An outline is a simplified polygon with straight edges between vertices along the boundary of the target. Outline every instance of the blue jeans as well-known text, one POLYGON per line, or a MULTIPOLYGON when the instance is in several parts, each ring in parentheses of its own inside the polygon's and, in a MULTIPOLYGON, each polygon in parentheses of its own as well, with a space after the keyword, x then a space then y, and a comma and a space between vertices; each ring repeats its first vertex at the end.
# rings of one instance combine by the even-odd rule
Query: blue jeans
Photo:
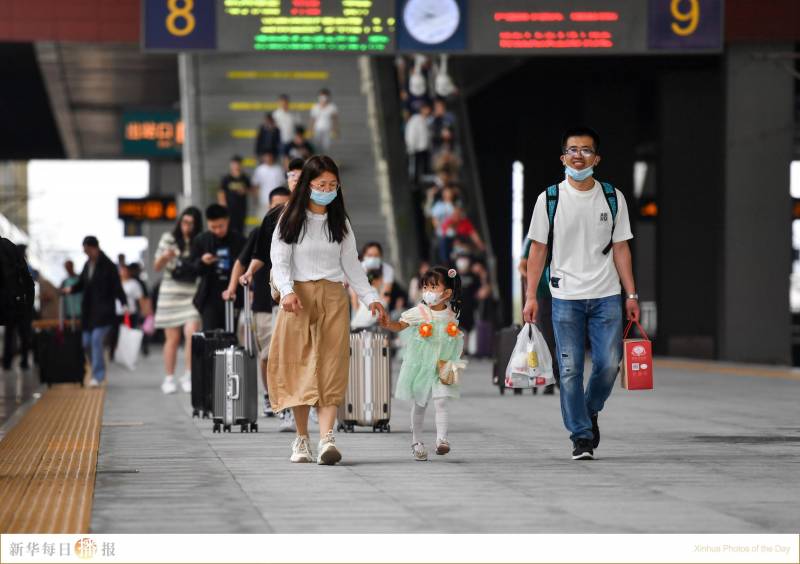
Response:
POLYGON ((557 355, 560 371, 560 397, 563 420, 572 440, 593 438, 591 417, 601 411, 612 390, 617 375, 622 354, 622 309, 621 296, 617 295, 604 298, 584 300, 564 300, 552 298, 552 318, 557 348, 557 355), (592 359, 592 370, 585 392, 583 380, 585 348, 587 327, 592 359))
POLYGON ((103 381, 105 377, 104 340, 111 328, 111 325, 93 328, 92 330, 86 330, 82 332, 82 342, 84 350, 91 360, 92 372, 92 377, 99 382, 103 381))

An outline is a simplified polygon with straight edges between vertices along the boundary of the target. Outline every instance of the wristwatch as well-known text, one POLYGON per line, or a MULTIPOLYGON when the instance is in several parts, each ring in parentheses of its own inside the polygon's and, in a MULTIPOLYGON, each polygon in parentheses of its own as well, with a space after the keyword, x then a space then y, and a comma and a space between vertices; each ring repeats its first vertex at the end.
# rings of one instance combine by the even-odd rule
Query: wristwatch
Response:
POLYGON ((626 299, 629 300, 639 300, 639 297, 637 293, 629 293, 631 294, 626 294, 626 299))

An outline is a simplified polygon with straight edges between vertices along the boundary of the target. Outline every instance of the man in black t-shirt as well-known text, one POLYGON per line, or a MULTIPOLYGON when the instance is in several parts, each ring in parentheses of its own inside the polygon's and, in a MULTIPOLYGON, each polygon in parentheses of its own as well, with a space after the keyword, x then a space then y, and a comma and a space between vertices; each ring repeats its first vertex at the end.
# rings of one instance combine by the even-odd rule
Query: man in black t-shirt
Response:
POLYGON ((224 306, 223 293, 228 287, 235 258, 240 254, 245 242, 244 237, 230 226, 228 209, 218 204, 211 204, 206 210, 208 230, 197 236, 192 243, 190 260, 200 275, 200 283, 194 299, 194 305, 201 314, 204 330, 224 328, 224 306))
POLYGON ((242 171, 242 158, 237 155, 232 157, 229 166, 229 173, 222 178, 218 194, 218 203, 223 206, 227 207, 229 211, 231 229, 240 233, 244 233, 245 217, 246 217, 248 196, 252 191, 251 181, 248 175, 242 171))
MULTIPOLYGON (((262 380, 264 387, 264 399, 263 414, 267 417, 274 416, 269 400, 267 381, 267 363, 273 323, 273 308, 278 305, 272 298, 269 288, 269 270, 263 268, 254 273, 250 287, 244 290, 253 292, 252 304, 254 327, 254 333, 259 351, 259 355, 262 380)), ((259 230, 253 230, 249 236, 245 245, 236 261, 228 287, 223 297, 228 299, 235 295, 239 279, 245 272, 250 265, 259 235, 259 230)), ((276 207, 280 211, 288 200, 291 193, 287 188, 282 186, 271 190, 269 198, 270 214, 276 207)))

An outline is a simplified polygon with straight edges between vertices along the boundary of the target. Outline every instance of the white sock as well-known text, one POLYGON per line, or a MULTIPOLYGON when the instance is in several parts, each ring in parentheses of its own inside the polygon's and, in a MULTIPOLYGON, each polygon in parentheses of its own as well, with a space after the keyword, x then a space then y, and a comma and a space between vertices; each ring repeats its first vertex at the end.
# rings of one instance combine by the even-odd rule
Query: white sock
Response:
POLYGON ((411 421, 412 443, 422 442, 422 435, 424 424, 424 419, 426 410, 426 406, 420 406, 414 401, 411 412, 411 421))
POLYGON ((437 440, 446 441, 448 433, 448 422, 449 418, 448 411, 448 398, 438 398, 434 400, 435 408, 435 419, 437 434, 437 440))
POLYGON ((171 381, 174 380, 174 375, 166 375, 166 379, 167 381, 171 381))

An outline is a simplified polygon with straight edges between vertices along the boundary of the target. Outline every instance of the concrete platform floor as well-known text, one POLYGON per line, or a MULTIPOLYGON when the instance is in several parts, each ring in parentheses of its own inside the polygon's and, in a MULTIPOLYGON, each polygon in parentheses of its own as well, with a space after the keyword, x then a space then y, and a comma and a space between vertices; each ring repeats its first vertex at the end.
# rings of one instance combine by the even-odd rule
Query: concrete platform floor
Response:
MULTIPOLYGON (((292 434, 277 433, 278 419, 261 419, 258 434, 213 434, 209 421, 192 420, 188 394, 162 395, 159 386, 163 375, 158 349, 133 372, 111 368, 102 429, 91 529, 96 533, 370 533, 374 532, 443 533, 630 533, 795 532, 800 530, 800 382, 788 372, 762 373, 740 366, 735 371, 683 362, 678 368, 656 367, 656 390, 632 393, 616 387, 600 418, 602 442, 594 462, 571 461, 571 445, 561 420, 558 396, 502 395, 490 383, 490 361, 472 361, 465 378, 463 399, 452 403, 450 423, 451 454, 419 463, 410 455, 409 405, 394 401, 391 434, 373 434, 370 430, 337 435, 344 462, 334 467, 288 463, 292 434)), ((432 408, 426 418, 426 444, 434 444, 432 408)))

